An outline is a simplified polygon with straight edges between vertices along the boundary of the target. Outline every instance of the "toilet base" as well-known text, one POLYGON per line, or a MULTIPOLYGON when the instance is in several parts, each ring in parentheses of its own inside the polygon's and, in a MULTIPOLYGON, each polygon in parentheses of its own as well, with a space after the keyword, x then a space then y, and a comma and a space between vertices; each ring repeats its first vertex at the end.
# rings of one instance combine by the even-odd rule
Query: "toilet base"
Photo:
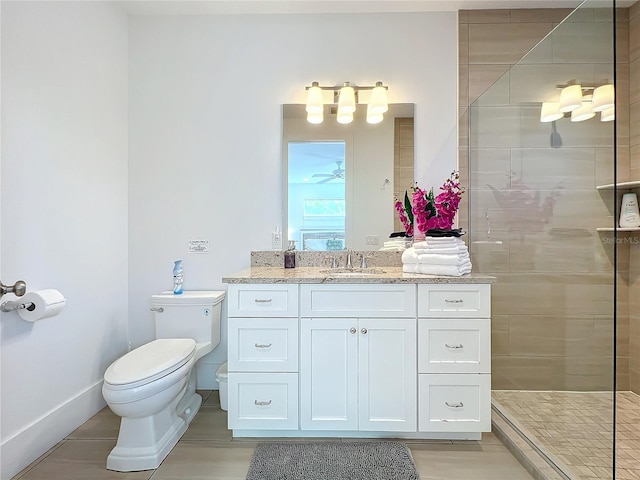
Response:
POLYGON ((117 443, 107 458, 107 469, 116 471, 125 472, 156 469, 177 443, 187 429, 193 418, 199 410, 202 403, 202 397, 192 389, 187 387, 185 394, 179 396, 161 411, 146 417, 138 418, 122 417, 117 443))

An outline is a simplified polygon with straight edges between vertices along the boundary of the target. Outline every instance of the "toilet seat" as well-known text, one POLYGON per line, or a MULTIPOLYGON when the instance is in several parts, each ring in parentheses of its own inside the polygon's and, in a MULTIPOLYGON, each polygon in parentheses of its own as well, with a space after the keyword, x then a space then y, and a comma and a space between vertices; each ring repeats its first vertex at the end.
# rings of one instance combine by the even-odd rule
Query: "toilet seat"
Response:
POLYGON ((193 359, 196 349, 196 342, 192 339, 157 339, 138 348, 124 355, 109 366, 104 375, 104 380, 110 390, 133 389, 148 384, 172 373, 193 359))

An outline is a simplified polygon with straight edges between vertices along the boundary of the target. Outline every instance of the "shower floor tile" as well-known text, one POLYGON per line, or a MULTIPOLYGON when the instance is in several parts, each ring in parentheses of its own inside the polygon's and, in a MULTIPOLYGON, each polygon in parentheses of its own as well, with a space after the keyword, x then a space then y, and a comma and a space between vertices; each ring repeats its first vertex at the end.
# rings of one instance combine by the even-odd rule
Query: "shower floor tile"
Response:
MULTIPOLYGON (((573 480, 610 480, 614 477, 612 471, 613 445, 613 401, 612 392, 511 391, 492 391, 492 401, 495 407, 520 430, 554 463, 573 480)), ((618 392, 616 417, 616 480, 640 480, 640 396, 631 392, 618 392)))

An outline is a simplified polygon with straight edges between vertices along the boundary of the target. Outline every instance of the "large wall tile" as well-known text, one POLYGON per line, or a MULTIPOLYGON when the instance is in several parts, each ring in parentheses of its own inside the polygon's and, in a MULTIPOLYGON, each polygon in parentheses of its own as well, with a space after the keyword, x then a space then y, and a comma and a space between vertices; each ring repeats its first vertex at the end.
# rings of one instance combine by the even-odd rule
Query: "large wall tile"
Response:
POLYGON ((569 22, 554 31, 553 38, 554 63, 611 63, 613 59, 613 24, 608 22, 602 23, 592 23, 586 24, 569 22))
POLYGON ((593 148, 530 148, 528 149, 512 149, 511 164, 511 169, 518 178, 530 189, 555 189, 560 188, 564 190, 595 189, 595 153, 593 148))
POLYGON ((631 16, 629 26, 629 60, 632 61, 640 59, 640 16, 636 13, 634 17, 634 12, 637 12, 640 8, 638 7, 638 3, 631 9, 631 16))
POLYGON ((493 301, 492 307, 495 314, 523 315, 559 315, 561 311, 568 315, 610 315, 613 311, 613 276, 606 274, 587 274, 503 273, 498 276, 498 281, 494 285, 492 297, 493 301))
POLYGON ((469 81, 468 86, 468 102, 474 106, 502 106, 510 104, 510 94, 509 90, 510 84, 508 71, 509 65, 468 65, 469 81))
POLYGON ((636 59, 628 65, 630 70, 629 75, 632 80, 629 82, 627 82, 629 87, 629 103, 632 104, 640 102, 640 59, 636 59))
POLYGON ((554 8, 550 9, 511 9, 511 23, 557 23, 563 21, 572 11, 572 9, 564 8, 559 8, 557 9, 554 8))
POLYGON ((475 64, 515 64, 553 28, 553 24, 541 23, 520 23, 516 24, 469 24, 469 64, 475 64))
POLYGON ((500 9, 496 10, 471 10, 465 11, 467 18, 467 23, 476 24, 488 23, 492 24, 499 23, 509 23, 511 19, 511 14, 510 10, 504 9, 500 9))

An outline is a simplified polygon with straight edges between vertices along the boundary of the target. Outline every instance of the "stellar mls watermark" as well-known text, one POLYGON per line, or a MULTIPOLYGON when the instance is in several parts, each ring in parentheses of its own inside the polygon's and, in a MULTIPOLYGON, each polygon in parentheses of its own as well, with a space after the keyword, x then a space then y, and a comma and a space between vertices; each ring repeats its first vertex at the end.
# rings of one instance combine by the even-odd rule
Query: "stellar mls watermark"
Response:
POLYGON ((602 243, 606 245, 616 244, 621 245, 633 245, 640 244, 640 237, 636 236, 626 237, 621 237, 615 238, 607 236, 602 238, 602 243))

